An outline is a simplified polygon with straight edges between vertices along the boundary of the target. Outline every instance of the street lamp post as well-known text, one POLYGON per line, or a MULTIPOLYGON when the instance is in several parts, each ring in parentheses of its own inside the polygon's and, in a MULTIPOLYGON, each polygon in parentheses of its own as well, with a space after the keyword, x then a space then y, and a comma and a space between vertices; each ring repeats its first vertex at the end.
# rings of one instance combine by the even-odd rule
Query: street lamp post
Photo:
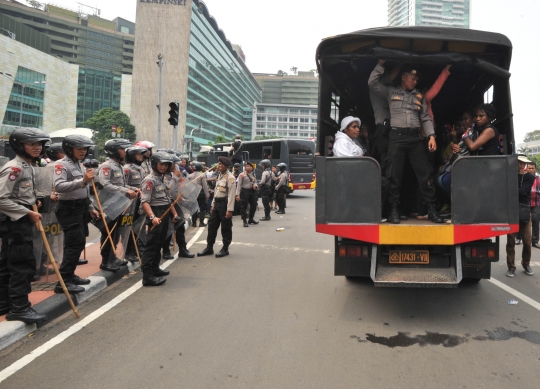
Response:
POLYGON ((161 148, 161 117, 162 95, 162 79, 163 59, 163 55, 159 53, 158 58, 158 62, 156 62, 159 68, 159 81, 158 104, 157 106, 158 110, 158 120, 157 141, 157 148, 161 148))
POLYGON ((199 127, 191 130, 190 135, 191 140, 189 143, 189 159, 191 162, 192 158, 192 152, 193 134, 195 132, 202 132, 202 125, 199 125, 199 127))

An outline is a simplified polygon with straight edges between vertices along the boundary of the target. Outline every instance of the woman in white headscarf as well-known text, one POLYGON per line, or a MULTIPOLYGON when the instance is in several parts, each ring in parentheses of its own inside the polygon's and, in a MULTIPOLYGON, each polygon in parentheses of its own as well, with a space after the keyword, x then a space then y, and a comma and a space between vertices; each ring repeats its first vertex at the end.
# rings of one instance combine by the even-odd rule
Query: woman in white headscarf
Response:
POLYGON ((365 151, 359 141, 361 120, 358 118, 351 116, 347 116, 342 121, 340 131, 336 133, 333 148, 333 154, 337 157, 348 157, 352 156, 357 157, 365 156, 365 151))

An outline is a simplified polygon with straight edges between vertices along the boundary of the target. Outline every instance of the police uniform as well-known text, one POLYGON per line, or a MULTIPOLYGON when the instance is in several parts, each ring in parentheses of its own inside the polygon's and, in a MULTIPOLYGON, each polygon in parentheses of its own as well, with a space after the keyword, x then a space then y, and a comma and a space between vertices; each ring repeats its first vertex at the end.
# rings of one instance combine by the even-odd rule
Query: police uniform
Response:
MULTIPOLYGON (((228 254, 228 248, 232 241, 232 217, 227 219, 226 212, 233 212, 235 203, 236 183, 233 175, 228 171, 224 174, 220 174, 216 181, 214 199, 212 203, 212 210, 208 224, 207 248, 203 252, 198 254, 198 256, 212 254, 213 250, 212 248, 216 240, 218 228, 221 226, 221 232, 223 240, 223 248, 216 256, 220 257, 228 254)), ((231 163, 226 157, 219 157, 219 161, 230 168, 231 163)))
POLYGON ((28 296, 31 291, 31 282, 36 270, 36 260, 33 250, 33 231, 35 227, 27 214, 32 210, 32 205, 36 204, 36 194, 34 188, 34 170, 21 156, 17 155, 14 159, 6 163, 0 170, 0 234, 2 241, 2 247, 0 253, 0 314, 4 314, 11 310, 12 313, 24 311, 31 306, 28 296))
MULTIPOLYGON (((128 163, 123 166, 125 176, 126 180, 128 186, 137 188, 141 190, 141 185, 143 180, 147 175, 146 171, 143 168, 144 161, 141 165, 134 163, 128 163)), ((137 260, 135 245, 135 243, 130 236, 128 243, 126 251, 126 258, 131 262, 136 262, 137 260)), ((141 215, 136 211, 133 218, 133 224, 137 221, 141 215)), ((139 209, 140 203, 140 198, 138 197, 134 200, 137 201, 136 210, 139 209)))
POLYGON ((248 218, 247 209, 248 205, 250 206, 249 219, 250 224, 255 224, 259 223, 254 221, 254 217, 257 206, 257 198, 254 187, 257 183, 256 178, 254 172, 248 173, 245 171, 239 175, 237 183, 236 192, 236 196, 240 196, 241 211, 242 219, 245 223, 248 218))
MULTIPOLYGON (((123 193, 128 196, 128 191, 137 189, 136 187, 128 186, 125 172, 122 165, 109 157, 104 163, 100 165, 98 177, 104 191, 113 192, 118 192, 123 193)), ((101 230, 101 236, 100 241, 101 247, 102 265, 106 266, 109 261, 111 250, 112 249, 106 229, 103 227, 101 230)), ((109 222, 109 231, 111 231, 117 220, 116 219, 109 222)), ((114 263, 109 264, 114 266, 114 263)))
POLYGON ((288 171, 285 170, 280 173, 278 182, 275 189, 277 193, 276 200, 279 208, 277 213, 285 213, 286 203, 286 188, 288 185, 289 180, 288 177, 288 171))
MULTIPOLYGON (((169 234, 169 227, 171 212, 161 219, 161 223, 157 225, 152 229, 152 221, 148 215, 146 215, 146 223, 148 226, 148 233, 147 240, 143 247, 142 270, 145 275, 154 275, 160 271, 159 266, 161 258, 161 248, 164 241, 168 242, 169 234)), ((160 218, 170 205, 172 200, 167 189, 167 183, 162 175, 154 171, 142 181, 142 187, 141 204, 148 203, 151 207, 154 216, 160 218)))
POLYGON ((67 156, 55 162, 54 167, 54 186, 59 198, 55 213, 64 234, 64 250, 62 262, 60 268, 60 272, 64 280, 69 281, 76 278, 74 273, 81 254, 85 247, 87 237, 89 233, 88 228, 88 223, 90 220, 90 213, 94 208, 89 198, 89 185, 82 180, 86 171, 81 162, 73 160, 67 156))
MULTIPOLYGON (((371 89, 387 98, 389 106, 391 130, 389 136, 387 175, 390 181, 389 194, 389 201, 392 206, 396 206, 399 202, 403 171, 407 156, 419 183, 419 191, 425 203, 432 207, 435 200, 435 189, 431 177, 431 168, 429 164, 421 132, 422 127, 427 137, 434 135, 433 124, 427 108, 427 104, 424 95, 417 90, 406 91, 399 87, 385 86, 378 81, 384 72, 384 67, 378 64, 372 72, 368 82, 371 89)), ((416 75, 416 71, 411 69, 411 74, 416 75)))
POLYGON ((260 184, 262 201, 265 213, 265 217, 259 220, 270 220, 270 210, 271 212, 270 202, 273 194, 272 189, 273 183, 275 179, 275 176, 270 167, 267 167, 263 172, 261 178, 260 184))
POLYGON ((194 181, 202 187, 202 189, 199 194, 197 200, 199 207, 199 211, 193 215, 193 225, 196 226, 196 222, 199 218, 202 227, 206 212, 207 199, 208 199, 210 195, 206 179, 205 173, 198 171, 193 172, 188 177, 189 181, 194 181))

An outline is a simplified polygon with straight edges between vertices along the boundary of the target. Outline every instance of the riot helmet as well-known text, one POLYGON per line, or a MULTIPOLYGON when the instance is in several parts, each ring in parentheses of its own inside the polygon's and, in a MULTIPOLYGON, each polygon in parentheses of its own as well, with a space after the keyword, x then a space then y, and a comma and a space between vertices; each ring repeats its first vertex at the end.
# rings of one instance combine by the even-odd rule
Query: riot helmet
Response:
POLYGON ((143 147, 147 149, 148 153, 143 154, 143 156, 145 159, 149 159, 151 157, 152 153, 152 148, 156 147, 154 146, 156 145, 151 142, 142 140, 144 141, 139 141, 135 143, 135 146, 139 146, 143 147))
POLYGON ((263 171, 264 170, 270 167, 271 165, 271 163, 269 159, 265 159, 259 162, 261 163, 259 163, 262 167, 263 171))
POLYGON ((126 162, 131 163, 135 163, 135 164, 140 166, 142 163, 142 161, 138 161, 135 156, 138 154, 143 154, 148 151, 147 150, 147 149, 141 146, 131 146, 126 149, 126 162))
POLYGON ((42 131, 38 129, 34 128, 18 128, 11 133, 9 139, 10 146, 14 150, 16 154, 23 156, 30 159, 40 161, 44 157, 46 148, 46 144, 51 140, 49 135, 42 131), (40 155, 36 159, 27 153, 24 149, 23 143, 34 143, 36 142, 41 142, 43 147, 40 155))
POLYGON ((173 163, 170 155, 164 152, 155 152, 151 157, 151 166, 154 171, 157 171, 157 163, 168 163, 172 164, 173 163))
POLYGON ((62 146, 62 143, 57 142, 49 145, 46 150, 46 156, 52 161, 56 161, 61 158, 59 158, 57 153, 60 152, 65 153, 62 146))
POLYGON ((117 139, 112 139, 107 141, 104 146, 104 150, 106 154, 110 157, 115 158, 120 158, 120 155, 118 153, 118 149, 122 148, 125 149, 131 146, 132 146, 132 144, 129 140, 121 138, 115 138, 117 139))
POLYGON ((277 167, 281 172, 285 171, 287 167, 285 163, 279 163, 277 166, 277 167))
POLYGON ((73 159, 73 148, 86 148, 88 155, 89 148, 94 146, 93 141, 89 138, 85 136, 81 135, 68 135, 63 139, 62 143, 62 147, 63 151, 69 158, 73 159))
POLYGON ((195 161, 193 163, 193 167, 195 171, 201 172, 203 170, 203 166, 201 162, 195 161))

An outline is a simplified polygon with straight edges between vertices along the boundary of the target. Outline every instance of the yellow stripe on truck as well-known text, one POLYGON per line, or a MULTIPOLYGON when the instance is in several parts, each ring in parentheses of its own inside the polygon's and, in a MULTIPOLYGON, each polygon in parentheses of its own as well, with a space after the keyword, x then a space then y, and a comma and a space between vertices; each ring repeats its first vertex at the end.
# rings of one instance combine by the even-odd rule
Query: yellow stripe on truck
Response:
POLYGON ((388 245, 391 244, 416 245, 454 245, 454 225, 401 225, 381 224, 379 230, 380 244, 388 245))

